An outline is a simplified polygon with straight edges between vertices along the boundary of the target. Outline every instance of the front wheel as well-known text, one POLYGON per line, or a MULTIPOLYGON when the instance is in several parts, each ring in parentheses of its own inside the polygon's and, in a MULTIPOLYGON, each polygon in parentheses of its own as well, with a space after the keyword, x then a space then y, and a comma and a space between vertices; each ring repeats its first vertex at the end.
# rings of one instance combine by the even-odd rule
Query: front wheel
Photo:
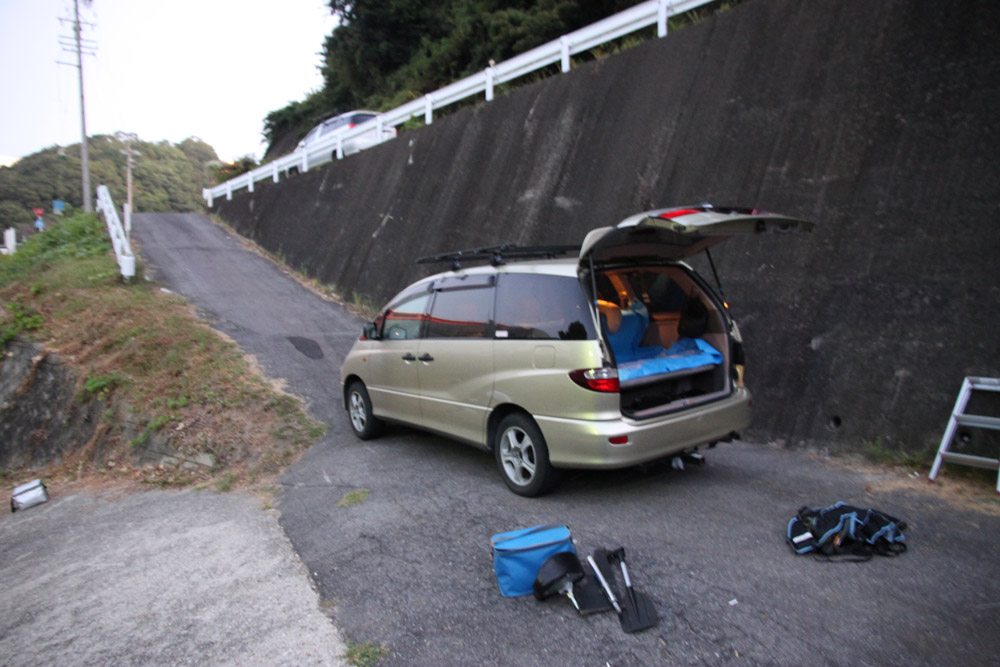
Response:
POLYGON ((372 404, 364 383, 356 379, 348 388, 347 397, 347 405, 351 427, 357 437, 363 440, 367 440, 376 437, 382 430, 383 422, 372 414, 372 404))
POLYGON ((519 413, 513 413, 502 419, 498 427, 494 447, 495 458, 505 483, 516 494, 528 497, 540 496, 550 490, 556 481, 556 471, 551 466, 545 441, 535 422, 529 416, 519 413))

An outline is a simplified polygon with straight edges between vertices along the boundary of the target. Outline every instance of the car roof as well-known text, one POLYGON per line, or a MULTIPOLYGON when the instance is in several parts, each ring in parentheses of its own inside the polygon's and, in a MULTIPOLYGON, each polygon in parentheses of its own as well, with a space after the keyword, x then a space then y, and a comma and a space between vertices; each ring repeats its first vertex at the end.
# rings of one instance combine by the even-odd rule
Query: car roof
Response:
POLYGON ((573 256, 572 258, 529 260, 515 261, 497 266, 487 264, 440 272, 419 280, 416 284, 423 283, 441 278, 468 275, 484 275, 506 273, 551 275, 577 277, 578 260, 573 256))
POLYGON ((327 124, 348 117, 363 114, 363 115, 378 116, 377 112, 364 110, 357 110, 339 114, 324 120, 319 124, 327 124))

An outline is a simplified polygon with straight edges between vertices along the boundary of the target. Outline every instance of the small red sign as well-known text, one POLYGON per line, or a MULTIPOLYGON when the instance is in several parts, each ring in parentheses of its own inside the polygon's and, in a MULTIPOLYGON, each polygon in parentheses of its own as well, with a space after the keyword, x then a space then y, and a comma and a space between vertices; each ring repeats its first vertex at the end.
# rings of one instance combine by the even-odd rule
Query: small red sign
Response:
POLYGON ((40 208, 33 208, 32 210, 35 215, 39 217, 43 216, 44 212, 45 212, 44 209, 40 208))

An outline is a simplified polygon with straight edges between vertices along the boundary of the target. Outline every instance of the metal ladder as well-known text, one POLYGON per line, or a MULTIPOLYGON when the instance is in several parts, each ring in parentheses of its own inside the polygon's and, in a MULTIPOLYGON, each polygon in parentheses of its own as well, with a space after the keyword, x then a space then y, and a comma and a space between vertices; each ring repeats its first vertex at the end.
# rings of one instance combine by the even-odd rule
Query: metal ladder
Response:
MULTIPOLYGON (((929 477, 929 481, 934 481, 943 461, 953 462, 976 467, 1000 470, 1000 459, 963 454, 947 451, 960 425, 993 430, 1000 430, 1000 418, 965 414, 965 410, 973 391, 987 391, 1000 392, 1000 378, 966 377, 963 383, 943 437, 929 477)), ((998 475, 997 490, 1000 494, 1000 475, 998 475)))

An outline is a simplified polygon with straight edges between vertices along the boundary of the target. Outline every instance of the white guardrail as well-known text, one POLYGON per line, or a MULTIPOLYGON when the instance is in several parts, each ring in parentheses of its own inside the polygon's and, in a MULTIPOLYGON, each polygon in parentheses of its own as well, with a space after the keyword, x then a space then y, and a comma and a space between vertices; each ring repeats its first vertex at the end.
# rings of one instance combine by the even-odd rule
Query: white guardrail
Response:
MULTIPOLYGON (((715 0, 650 0, 528 51, 502 63, 492 65, 482 72, 468 77, 380 115, 376 119, 378 137, 383 137, 385 126, 396 127, 414 117, 423 115, 427 125, 433 123, 433 111, 475 95, 484 94, 486 101, 493 101, 494 87, 560 61, 563 73, 570 71, 570 57, 656 23, 659 38, 667 35, 667 18, 689 11, 715 0)), ((362 124, 344 133, 318 140, 306 149, 300 149, 212 188, 203 189, 203 195, 210 208, 214 198, 224 196, 230 200, 234 191, 245 188, 253 193, 255 182, 269 178, 278 183, 280 173, 295 169, 305 173, 309 168, 309 160, 317 155, 331 155, 333 148, 341 156, 340 144, 371 131, 369 124, 362 124)))
POLYGON ((110 234, 122 276, 128 280, 135 275, 135 259, 131 249, 129 240, 123 228, 107 187, 101 184, 97 189, 97 207, 99 212, 103 214, 110 234))

